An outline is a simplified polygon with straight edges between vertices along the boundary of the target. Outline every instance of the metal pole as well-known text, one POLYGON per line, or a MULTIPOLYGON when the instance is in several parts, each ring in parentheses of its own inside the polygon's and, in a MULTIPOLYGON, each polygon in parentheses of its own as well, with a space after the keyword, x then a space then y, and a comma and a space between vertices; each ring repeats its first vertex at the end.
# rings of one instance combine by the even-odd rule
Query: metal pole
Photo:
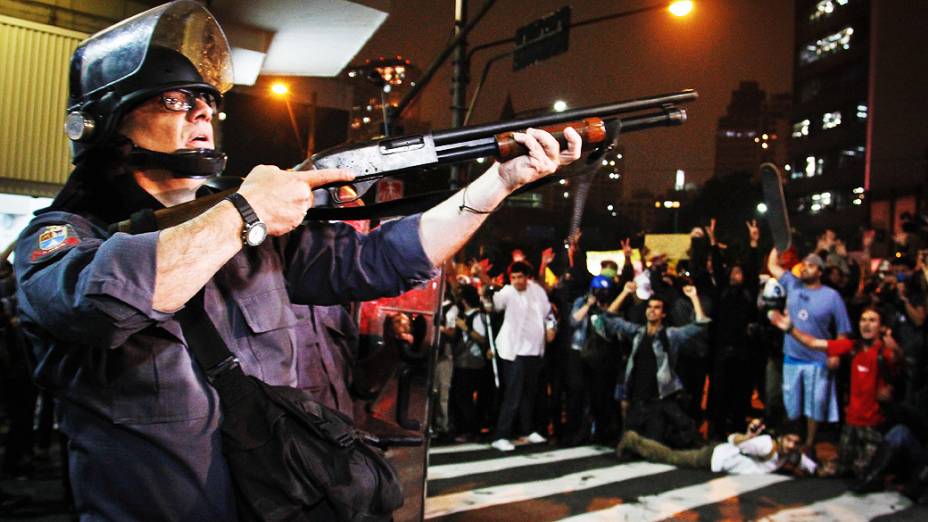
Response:
POLYGON ((403 112, 419 93, 429 82, 440 67, 452 52, 456 49, 458 45, 475 26, 495 3, 497 0, 486 0, 474 17, 452 40, 447 46, 432 63, 419 79, 414 87, 408 91, 393 110, 393 119, 397 119, 401 116, 403 112))
POLYGON ((317 92, 313 91, 310 96, 309 117, 309 126, 306 149, 306 158, 311 158, 315 151, 315 133, 317 121, 317 98, 318 100, 317 92))
POLYGON ((288 98, 284 98, 285 103, 288 113, 293 130, 295 134, 296 141, 301 153, 304 158, 307 157, 304 147, 302 139, 295 116, 288 98))
MULTIPOLYGON (((452 115, 451 128, 457 128, 464 125, 467 110, 466 95, 469 79, 469 63, 467 53, 467 46, 466 35, 463 31, 467 21, 467 14, 468 0, 455 0, 455 35, 460 37, 460 41, 454 51, 452 81, 452 87, 451 91, 452 97, 451 111, 452 115)), ((450 170, 449 187, 453 190, 460 186, 461 177, 466 173, 466 166, 453 165, 450 170)))

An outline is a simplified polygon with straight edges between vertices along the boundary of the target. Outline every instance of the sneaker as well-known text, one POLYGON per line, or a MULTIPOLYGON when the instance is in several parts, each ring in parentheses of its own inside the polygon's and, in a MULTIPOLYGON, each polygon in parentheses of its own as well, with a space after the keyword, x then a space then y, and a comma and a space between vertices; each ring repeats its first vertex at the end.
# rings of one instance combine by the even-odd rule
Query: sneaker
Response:
POLYGON ((528 436, 526 438, 527 442, 534 444, 538 444, 547 442, 546 438, 537 432, 533 432, 528 436))
POLYGON ((505 439, 499 439, 495 441, 489 446, 499 451, 506 452, 512 451, 516 448, 509 440, 505 439))

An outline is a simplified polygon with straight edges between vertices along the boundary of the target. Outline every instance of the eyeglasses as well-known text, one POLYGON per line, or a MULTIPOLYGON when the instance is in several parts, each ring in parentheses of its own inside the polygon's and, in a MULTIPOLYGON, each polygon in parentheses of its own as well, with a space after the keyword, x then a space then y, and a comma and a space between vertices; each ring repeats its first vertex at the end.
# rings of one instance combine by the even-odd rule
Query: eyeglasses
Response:
POLYGON ((216 112, 219 102, 217 97, 212 92, 200 90, 174 89, 176 90, 167 91, 160 94, 160 101, 162 105, 166 110, 174 112, 188 112, 196 107, 196 100, 201 99, 216 112))

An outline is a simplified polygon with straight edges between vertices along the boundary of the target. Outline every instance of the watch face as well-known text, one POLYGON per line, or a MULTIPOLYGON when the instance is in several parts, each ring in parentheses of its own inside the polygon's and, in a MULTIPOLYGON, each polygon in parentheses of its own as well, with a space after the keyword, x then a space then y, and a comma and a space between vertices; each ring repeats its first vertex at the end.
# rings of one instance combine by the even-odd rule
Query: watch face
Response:
POLYGON ((250 246, 258 246, 265 240, 267 233, 266 224, 259 222, 249 226, 245 234, 245 242, 250 246))

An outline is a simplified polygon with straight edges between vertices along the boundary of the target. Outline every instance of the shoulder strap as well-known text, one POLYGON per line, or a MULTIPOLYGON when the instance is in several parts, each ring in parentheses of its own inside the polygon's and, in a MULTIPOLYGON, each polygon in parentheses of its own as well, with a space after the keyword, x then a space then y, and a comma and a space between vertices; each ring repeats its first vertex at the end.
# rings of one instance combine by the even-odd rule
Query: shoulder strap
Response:
POLYGON ((191 298, 183 309, 174 314, 181 326, 188 346, 198 364, 205 373, 210 383, 230 369, 240 368, 238 361, 230 351, 205 310, 204 303, 204 290, 202 289, 191 298))

